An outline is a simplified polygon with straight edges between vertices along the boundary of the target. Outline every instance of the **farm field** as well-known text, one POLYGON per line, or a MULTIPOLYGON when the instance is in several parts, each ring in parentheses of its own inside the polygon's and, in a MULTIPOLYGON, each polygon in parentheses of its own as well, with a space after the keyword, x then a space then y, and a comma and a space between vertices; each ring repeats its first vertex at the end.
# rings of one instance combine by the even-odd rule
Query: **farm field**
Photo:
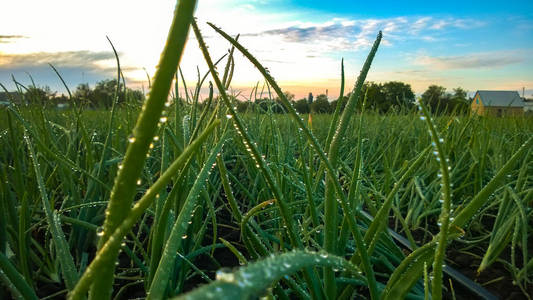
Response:
MULTIPOLYGON (((533 118, 526 115, 511 117, 482 117, 456 110, 435 116, 422 100, 385 114, 365 108, 367 96, 361 89, 383 36, 379 31, 353 89, 344 86, 344 68, 342 72, 341 100, 345 89, 349 95, 344 107, 340 100, 332 114, 299 114, 267 70, 238 41, 210 23, 213 30, 230 43, 231 49, 217 70, 193 16, 196 1, 179 1, 159 65, 145 102, 128 99, 126 86, 117 85, 110 111, 94 109, 76 101, 64 110, 12 103, 0 109, 0 298, 43 299, 234 299, 470 299, 474 298, 531 299, 533 274, 533 118), (263 75, 273 100, 265 107, 251 106, 239 112, 237 99, 229 94, 234 67, 233 54, 239 52, 263 75), (198 85, 185 95, 178 95, 177 72, 189 28, 210 70, 209 97, 200 103, 200 92, 205 83, 199 74, 198 85)), ((124 81, 119 67, 116 82, 124 81)), ((28 88, 16 83, 22 94, 28 88)))
MULTIPOLYGON (((61 111, 24 108, 19 113, 2 110, 1 152, 2 172, 2 236, 7 258, 38 296, 65 295, 65 271, 61 268, 63 252, 57 249, 46 216, 46 209, 53 210, 54 221, 63 231, 67 249, 77 274, 84 269, 94 256, 102 227, 111 186, 123 159, 131 130, 139 110, 137 106, 117 109, 112 120, 110 111, 61 111)), ((174 259, 175 268, 169 277, 169 293, 179 294, 215 279, 222 268, 234 268, 273 254, 287 253, 294 249, 278 209, 272 202, 272 192, 253 159, 248 156, 247 147, 222 108, 217 117, 223 121, 214 134, 195 150, 187 164, 158 194, 157 198, 123 240, 115 272, 114 296, 144 296, 152 265, 169 238, 171 228, 191 191, 195 191, 198 198, 190 224, 180 237, 181 244, 174 259), (225 142, 214 162, 208 161, 209 155, 223 137, 225 142), (210 165, 199 189, 193 188, 207 161, 210 165), (157 241, 157 229, 164 231, 157 241)), ((347 193, 354 183, 358 189, 352 200, 354 209, 376 215, 386 199, 392 199, 390 214, 383 222, 418 246, 429 243, 439 231, 441 177, 438 163, 434 155, 426 150, 432 143, 425 124, 414 111, 401 115, 382 115, 370 112, 352 116, 339 151, 339 183, 347 193), (358 152, 361 158, 359 182, 352 182, 358 152), (411 165, 415 168, 404 181, 400 179, 411 165)), ((531 264, 532 162, 530 152, 524 151, 502 178, 480 208, 463 227, 464 233, 447 247, 446 263, 468 275, 502 298, 525 298, 531 289, 531 276, 524 265, 531 264), (484 270, 477 275, 483 260, 484 270)), ((325 174, 319 160, 287 115, 248 113, 241 116, 245 127, 284 196, 294 228, 305 249, 317 252, 323 251, 325 174)), ((443 149, 449 158, 452 217, 463 210, 533 134, 532 118, 473 118, 462 116, 444 116, 435 119, 437 131, 444 140, 443 149)), ((206 119, 192 118, 190 106, 168 107, 168 121, 161 124, 137 183, 132 188, 139 200, 189 143, 197 121, 199 129, 205 127, 206 119)), ((381 233, 371 257, 378 285, 384 284, 409 252, 394 244, 386 234, 381 233)), ((303 275, 299 273, 274 286, 268 293, 282 293, 290 297, 309 295, 303 275)), ((345 227, 342 210, 339 206, 337 213, 339 229, 336 256, 350 258, 357 248, 345 227)), ((356 295, 369 295, 364 276, 357 281, 341 272, 336 272, 338 291, 354 285, 356 295)), ((313 115, 313 131, 321 146, 325 144, 332 115, 313 115)), ((422 278, 411 291, 412 297, 425 295, 422 278)), ((470 293, 457 283, 453 283, 457 299, 470 293)), ((360 218, 358 224, 363 235, 368 229, 368 223, 360 218)), ((444 294, 452 295, 450 284, 446 280, 444 294)))

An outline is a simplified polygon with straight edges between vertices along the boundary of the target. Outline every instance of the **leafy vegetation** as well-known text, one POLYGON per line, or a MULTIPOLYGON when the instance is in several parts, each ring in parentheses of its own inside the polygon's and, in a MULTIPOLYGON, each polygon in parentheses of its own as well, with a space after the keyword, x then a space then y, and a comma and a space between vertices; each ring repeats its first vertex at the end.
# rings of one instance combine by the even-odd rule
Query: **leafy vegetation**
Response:
MULTIPOLYGON (((329 114, 322 114, 317 103, 307 116, 298 112, 304 102, 281 90, 265 67, 235 39, 210 23, 213 30, 228 41, 231 48, 224 61, 213 61, 193 15, 195 1, 179 1, 166 46, 149 94, 141 107, 135 100, 119 106, 128 93, 118 70, 108 111, 86 110, 78 103, 65 110, 43 109, 36 105, 11 105, 1 110, 0 127, 0 263, 1 297, 95 299, 144 297, 154 299, 179 297, 196 299, 260 297, 332 299, 367 298, 373 299, 424 298, 440 299, 445 294, 454 294, 456 285, 445 277, 443 264, 477 270, 483 274, 495 270, 504 273, 503 280, 517 284, 503 297, 527 297, 532 285, 532 259, 529 252, 533 200, 532 119, 527 117, 499 118, 469 116, 454 109, 444 115, 433 117, 429 94, 418 103, 407 93, 408 87, 400 83, 378 85, 364 82, 381 39, 380 32, 353 90, 344 97, 344 70, 341 63, 341 95, 329 114), (179 61, 191 26, 211 76, 209 99, 199 104, 199 93, 178 94, 179 61), (265 78, 265 83, 274 94, 249 99, 249 103, 265 103, 244 107, 228 93, 233 70, 233 53, 242 53, 265 78), (373 89, 386 97, 402 92, 399 109, 384 109, 370 100, 373 89), (406 236, 412 252, 395 242, 388 228, 406 236), (174 81, 173 98, 167 97, 174 81)), ((327 104, 320 95, 312 102, 327 104)), ((204 83, 201 79, 193 90, 199 91, 204 83)), ((486 279, 488 288, 499 280, 486 279)))

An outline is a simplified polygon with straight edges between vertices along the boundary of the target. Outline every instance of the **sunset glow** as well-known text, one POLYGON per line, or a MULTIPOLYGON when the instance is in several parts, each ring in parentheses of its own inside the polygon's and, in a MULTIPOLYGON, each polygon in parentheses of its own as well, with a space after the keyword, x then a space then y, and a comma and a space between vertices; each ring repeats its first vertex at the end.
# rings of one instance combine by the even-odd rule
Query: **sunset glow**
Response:
MULTIPOLYGON (((210 21, 232 35, 241 34, 240 41, 267 66, 283 88, 301 97, 310 92, 323 94, 327 88, 331 97, 337 97, 340 80, 340 61, 344 58, 348 85, 353 84, 370 46, 378 31, 383 30, 384 38, 368 80, 382 82, 394 80, 409 83, 418 94, 432 84, 439 84, 449 89, 460 86, 472 92, 478 89, 502 89, 521 90, 524 86, 531 95, 533 88, 533 5, 527 1, 518 1, 512 5, 494 2, 464 5, 452 0, 447 8, 429 5, 408 11, 391 2, 382 5, 359 7, 346 1, 338 1, 327 7, 316 1, 253 1, 228 0, 224 1, 200 1, 196 15, 214 57, 219 57, 228 51, 229 45, 204 23, 210 21), (451 9, 455 4, 460 10, 451 9)), ((21 83, 29 83, 28 73, 38 84, 62 91, 60 83, 47 63, 51 63, 58 68, 72 88, 83 82, 93 84, 99 80, 115 77, 116 63, 105 36, 110 38, 119 52, 123 72, 131 87, 147 86, 146 73, 154 73, 176 1, 35 1, 26 0, 5 2, 0 23, 0 82, 13 89, 11 74, 21 83)), ((247 91, 258 83, 263 84, 260 75, 241 55, 236 55, 236 71, 233 81, 233 89, 247 91)), ((194 39, 190 39, 181 67, 188 81, 195 82, 197 66, 202 74, 207 70, 194 39)))

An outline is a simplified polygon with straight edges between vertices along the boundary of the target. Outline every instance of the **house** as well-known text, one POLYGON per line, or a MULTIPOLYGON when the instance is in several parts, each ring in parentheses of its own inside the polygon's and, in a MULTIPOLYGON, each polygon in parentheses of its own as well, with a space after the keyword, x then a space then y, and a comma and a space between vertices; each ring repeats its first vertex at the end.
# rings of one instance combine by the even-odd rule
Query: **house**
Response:
POLYGON ((533 113, 533 99, 530 99, 524 98, 524 112, 529 113, 533 113))
POLYGON ((521 115, 524 111, 524 102, 523 100, 516 91, 489 91, 487 90, 483 91, 479 90, 476 93, 471 104, 471 111, 479 115, 490 115, 494 116, 513 115, 521 115))
POLYGON ((0 92, 0 102, 2 106, 5 106, 9 105, 14 99, 15 103, 21 102, 20 101, 20 96, 18 92, 0 92))

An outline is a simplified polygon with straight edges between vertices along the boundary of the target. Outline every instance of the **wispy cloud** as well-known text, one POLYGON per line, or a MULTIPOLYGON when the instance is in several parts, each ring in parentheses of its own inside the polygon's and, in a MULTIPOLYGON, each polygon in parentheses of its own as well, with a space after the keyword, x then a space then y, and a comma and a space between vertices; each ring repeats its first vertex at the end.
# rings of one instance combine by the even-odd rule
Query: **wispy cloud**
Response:
POLYGON ((29 66, 37 66, 46 65, 50 63, 56 66, 63 67, 75 67, 98 68, 102 68, 97 64, 114 59, 114 53, 107 51, 102 51, 96 52, 85 50, 81 51, 49 52, 40 52, 21 54, 6 54, 0 53, 0 69, 5 68, 3 69, 19 68, 29 66))
POLYGON ((27 38, 26 36, 20 35, 0 35, 0 43, 9 43, 14 42, 14 40, 23 38, 27 38))
MULTIPOLYGON (((483 68, 487 69, 497 68, 513 64, 521 63, 527 59, 528 55, 527 51, 514 50, 512 51, 499 51, 487 52, 473 53, 455 56, 440 56, 418 55, 414 60, 414 64, 423 65, 435 69, 441 70, 458 69, 472 69, 483 68)), ((532 56, 530 52, 528 56, 532 56)))
POLYGON ((328 43, 327 50, 333 51, 350 49, 355 50, 364 49, 370 47, 378 31, 381 30, 385 33, 385 45, 391 45, 396 42, 415 39, 423 41, 430 42, 438 40, 434 35, 438 34, 447 29, 464 29, 480 27, 486 24, 478 20, 458 18, 410 17, 396 17, 394 18, 370 19, 350 19, 336 18, 320 23, 298 23, 292 26, 244 34, 244 36, 256 37, 273 36, 279 36, 284 42, 297 43, 328 43))
MULTIPOLYGON (((99 80, 115 76, 116 72, 116 67, 114 67, 114 54, 109 51, 92 51, 84 50, 80 51, 50 52, 40 52, 20 54, 10 54, 0 53, 0 82, 9 86, 12 76, 23 82, 29 73, 39 84, 48 85, 54 89, 61 90, 62 88, 56 76, 48 64, 51 64, 58 68, 63 77, 70 84, 76 85, 81 82, 88 82, 93 83, 99 80)), ((125 66, 121 68, 124 72, 132 70, 129 66, 125 66)))

